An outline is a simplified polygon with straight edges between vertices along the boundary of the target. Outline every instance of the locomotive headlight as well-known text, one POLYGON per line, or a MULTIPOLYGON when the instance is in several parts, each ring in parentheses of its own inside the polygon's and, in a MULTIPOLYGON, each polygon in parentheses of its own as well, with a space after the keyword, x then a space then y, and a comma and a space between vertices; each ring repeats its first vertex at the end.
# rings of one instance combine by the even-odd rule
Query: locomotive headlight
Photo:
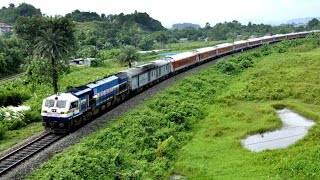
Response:
POLYGON ((61 128, 65 127, 64 126, 64 123, 60 123, 59 126, 61 128))

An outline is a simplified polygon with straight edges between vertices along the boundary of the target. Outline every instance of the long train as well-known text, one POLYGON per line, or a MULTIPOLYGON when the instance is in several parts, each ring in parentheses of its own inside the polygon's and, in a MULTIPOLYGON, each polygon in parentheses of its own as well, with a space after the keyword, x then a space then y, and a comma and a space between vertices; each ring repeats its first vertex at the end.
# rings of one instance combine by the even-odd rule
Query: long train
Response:
POLYGON ((167 78, 204 62, 215 59, 219 57, 237 52, 241 52, 245 50, 260 46, 265 43, 274 43, 289 39, 303 38, 312 33, 320 32, 320 30, 276 35, 239 41, 232 43, 225 43, 214 46, 197 49, 191 52, 186 52, 170 56, 160 60, 157 60, 147 64, 125 70, 91 83, 71 89, 65 92, 48 97, 43 100, 41 113, 43 120, 43 125, 47 131, 58 133, 65 133, 73 130, 85 123, 89 121, 98 114, 105 111, 135 95, 144 89, 167 78))

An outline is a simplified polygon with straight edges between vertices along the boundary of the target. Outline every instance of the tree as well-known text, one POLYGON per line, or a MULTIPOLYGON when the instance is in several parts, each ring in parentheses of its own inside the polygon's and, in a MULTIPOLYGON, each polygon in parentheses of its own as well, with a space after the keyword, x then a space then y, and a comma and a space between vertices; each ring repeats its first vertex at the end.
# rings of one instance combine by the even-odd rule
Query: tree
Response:
POLYGON ((138 45, 140 49, 144 50, 148 50, 152 49, 152 48, 154 44, 154 40, 153 38, 149 36, 145 36, 145 37, 139 39, 141 39, 138 45))
POLYGON ((121 51, 120 56, 119 54, 119 59, 122 64, 124 64, 128 63, 130 68, 131 68, 133 60, 134 61, 138 61, 140 58, 138 52, 137 54, 137 49, 133 46, 128 45, 124 47, 121 51))
POLYGON ((29 17, 27 18, 19 18, 19 19, 15 27, 15 29, 19 37, 24 40, 26 46, 29 50, 29 56, 32 56, 42 58, 48 61, 50 64, 46 70, 47 72, 49 71, 52 76, 52 83, 55 94, 58 92, 58 80, 59 72, 63 72, 63 67, 65 67, 66 62, 63 58, 72 53, 76 45, 76 41, 74 35, 74 25, 68 17, 41 18, 37 17, 29 17))
POLYGON ((81 12, 78 10, 76 10, 71 13, 70 13, 66 15, 70 17, 72 21, 81 22, 97 21, 101 21, 102 20, 102 16, 101 18, 100 15, 95 12, 81 12))
POLYGON ((54 90, 54 94, 58 92, 58 78, 57 61, 62 58, 68 53, 70 48, 63 36, 62 32, 58 29, 54 31, 52 30, 54 29, 50 28, 49 29, 41 31, 41 35, 37 37, 35 41, 36 43, 34 51, 35 56, 48 60, 50 64, 51 62, 52 76, 52 82, 54 90))
POLYGON ((318 19, 314 18, 308 22, 307 27, 309 29, 313 29, 318 26, 319 26, 319 22, 320 23, 318 19))
POLYGON ((16 8, 14 4, 9 4, 9 6, 8 8, 2 7, 4 8, 0 9, 0 22, 6 23, 9 24, 14 24, 17 20, 20 17, 40 16, 41 18, 42 14, 40 10, 41 9, 37 9, 33 6, 29 4, 23 3, 22 3, 17 7, 16 8))
POLYGON ((205 29, 210 29, 211 27, 210 23, 208 22, 206 22, 205 27, 205 29))
POLYGON ((15 73, 20 72, 21 68, 21 64, 24 63, 25 56, 24 49, 21 42, 20 43, 19 39, 13 36, 8 38, 2 37, 0 35, 0 77, 15 73))

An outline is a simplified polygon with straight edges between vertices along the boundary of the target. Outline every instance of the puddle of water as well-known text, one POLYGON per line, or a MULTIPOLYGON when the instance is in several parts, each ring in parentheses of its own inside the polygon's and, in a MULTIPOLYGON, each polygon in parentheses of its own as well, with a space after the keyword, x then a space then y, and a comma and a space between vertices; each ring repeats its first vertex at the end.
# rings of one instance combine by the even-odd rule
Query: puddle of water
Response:
POLYGON ((280 118, 283 124, 282 128, 271 132, 267 132, 262 134, 258 134, 250 136, 243 140, 242 141, 242 145, 248 149, 255 152, 264 151, 262 150, 271 149, 269 150, 275 149, 286 148, 305 136, 308 132, 308 130, 316 123, 313 121, 305 118, 286 108, 281 110, 277 110, 277 114, 280 118))

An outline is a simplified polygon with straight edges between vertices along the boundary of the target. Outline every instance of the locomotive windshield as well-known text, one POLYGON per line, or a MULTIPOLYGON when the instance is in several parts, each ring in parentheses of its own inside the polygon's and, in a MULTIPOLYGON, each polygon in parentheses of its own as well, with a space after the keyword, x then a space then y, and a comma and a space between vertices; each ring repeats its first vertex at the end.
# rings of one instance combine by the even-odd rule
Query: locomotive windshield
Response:
POLYGON ((49 99, 51 100, 46 100, 45 102, 45 106, 49 108, 51 107, 64 108, 66 107, 66 101, 62 100, 54 101, 56 100, 49 99))
POLYGON ((65 108, 66 106, 66 101, 58 100, 56 104, 56 107, 61 108, 65 108))
POLYGON ((49 108, 54 106, 55 102, 54 100, 46 100, 45 102, 45 106, 49 108))

